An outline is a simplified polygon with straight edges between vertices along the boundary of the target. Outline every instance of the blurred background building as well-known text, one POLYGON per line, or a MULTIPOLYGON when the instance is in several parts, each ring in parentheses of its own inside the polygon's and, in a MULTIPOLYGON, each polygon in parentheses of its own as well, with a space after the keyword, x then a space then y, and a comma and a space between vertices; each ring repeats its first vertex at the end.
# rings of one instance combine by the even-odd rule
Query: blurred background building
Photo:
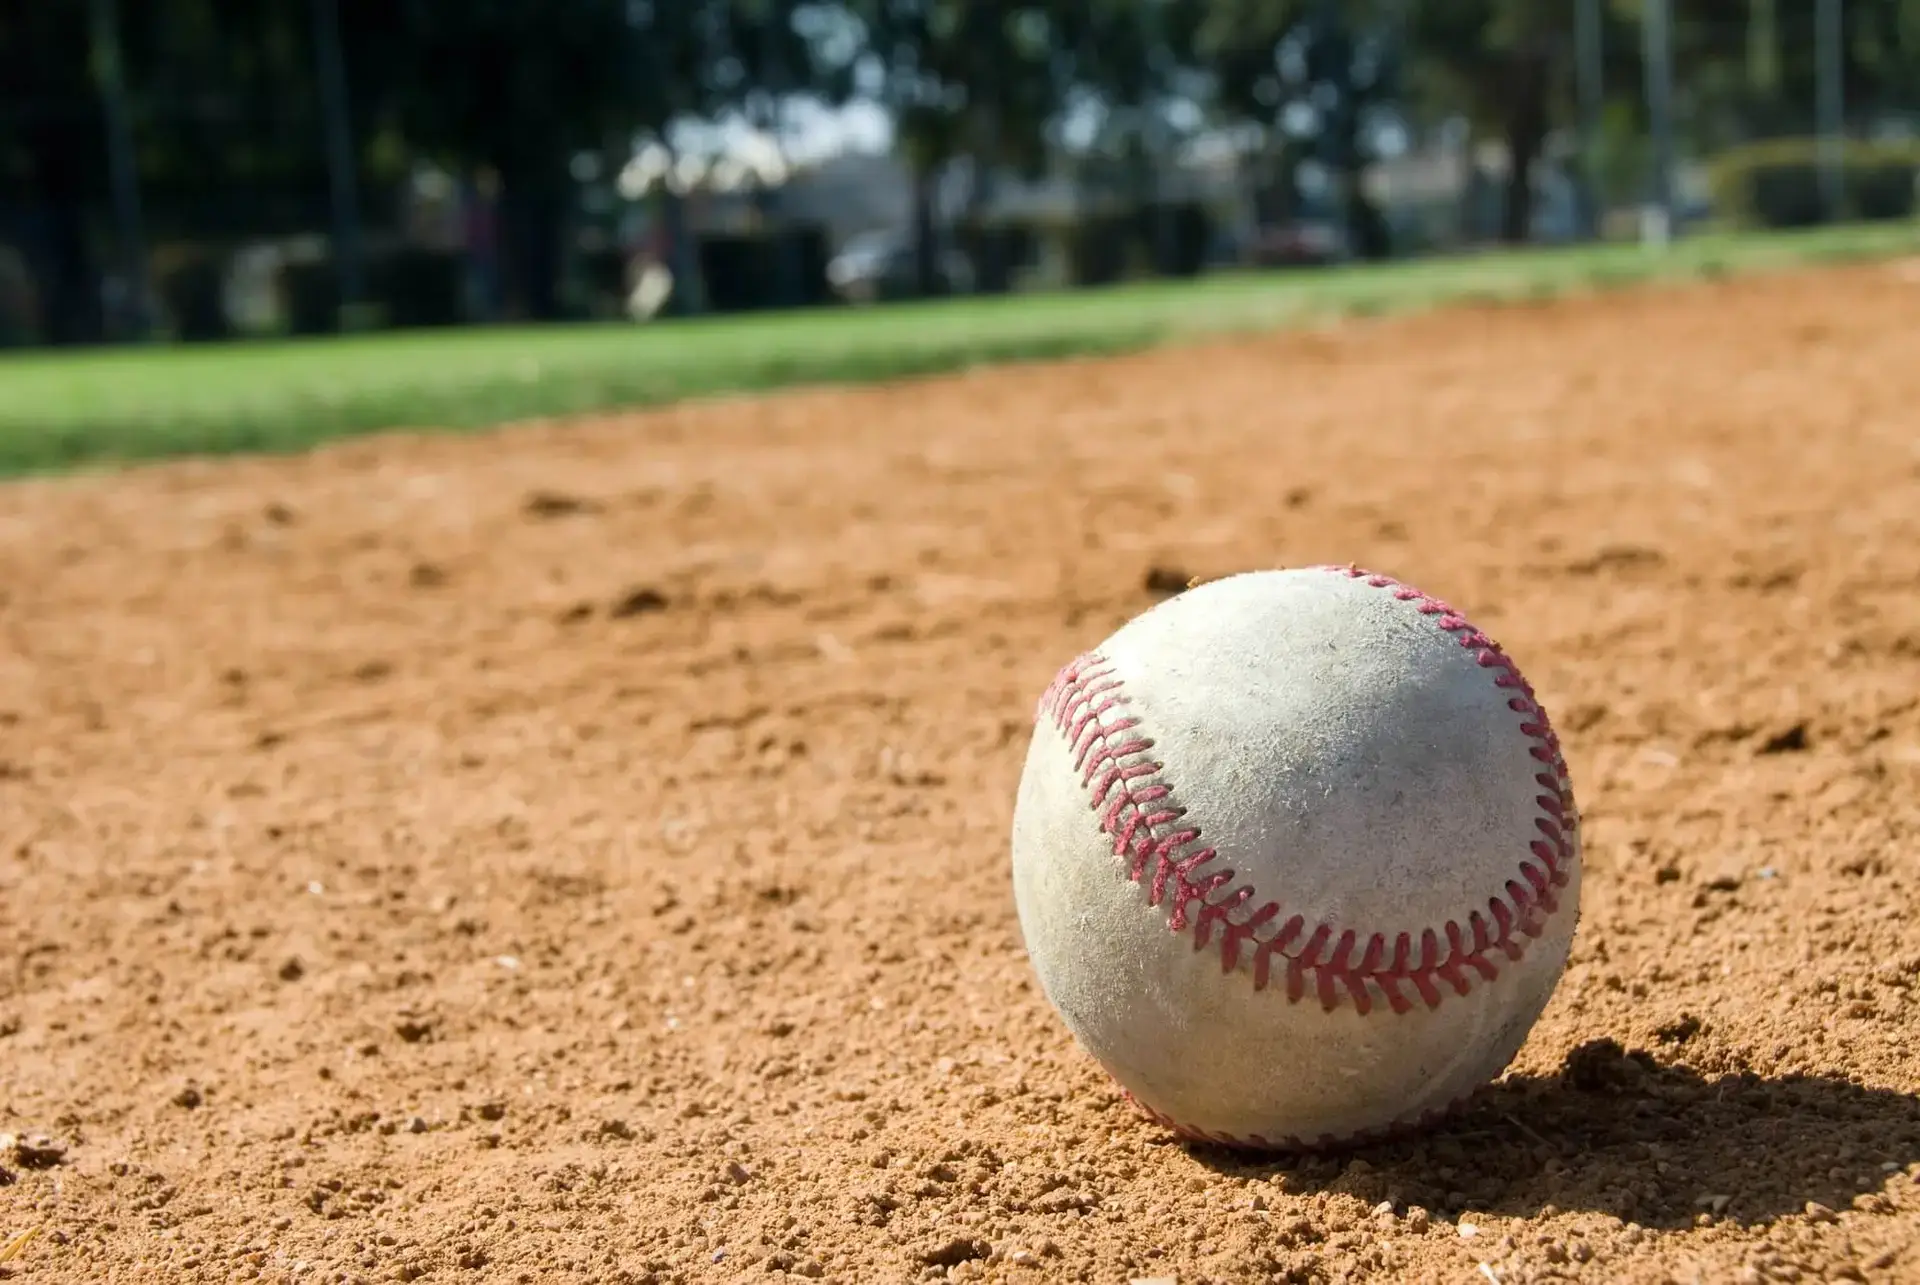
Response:
POLYGON ((1278 271, 1514 243, 1685 235, 1699 226, 1787 227, 1840 219, 1913 218, 1920 159, 1920 0, 809 0, 0 0, 0 345, 181 339, 561 318, 638 318, 1106 283, 1235 267, 1278 271))

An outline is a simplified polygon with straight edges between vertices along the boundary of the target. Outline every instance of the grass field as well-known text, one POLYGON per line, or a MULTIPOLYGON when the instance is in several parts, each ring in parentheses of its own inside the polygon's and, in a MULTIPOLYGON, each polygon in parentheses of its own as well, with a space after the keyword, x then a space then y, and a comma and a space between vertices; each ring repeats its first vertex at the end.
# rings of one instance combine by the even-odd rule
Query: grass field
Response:
POLYGON ((39 472, 87 464, 188 454, 300 449, 334 437, 400 427, 470 428, 535 416, 583 412, 804 383, 874 380, 1004 361, 1114 352, 1201 335, 1261 329, 1334 316, 1399 311, 1464 300, 1538 297, 1657 279, 1677 279, 1913 252, 1920 247, 1920 227, 1905 224, 1836 228, 1803 233, 1705 236, 1657 253, 1633 245, 1519 252, 1289 274, 1223 274, 1205 280, 844 311, 728 318, 645 327, 605 324, 426 332, 197 347, 0 356, 0 473, 39 472))

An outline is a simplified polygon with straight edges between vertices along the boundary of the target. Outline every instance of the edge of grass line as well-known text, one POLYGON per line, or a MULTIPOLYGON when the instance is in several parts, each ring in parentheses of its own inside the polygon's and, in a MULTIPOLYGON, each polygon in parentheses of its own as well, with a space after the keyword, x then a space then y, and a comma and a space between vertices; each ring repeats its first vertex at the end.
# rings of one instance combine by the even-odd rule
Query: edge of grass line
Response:
POLYGON ((1659 250, 1631 244, 1519 250, 1289 272, 1224 272, 1193 280, 901 304, 667 321, 412 331, 311 339, 0 354, 0 475, 37 473, 179 456, 303 450, 339 438, 392 429, 473 429, 532 418, 652 406, 688 398, 819 384, 874 382, 986 365, 1109 354, 1339 317, 1404 312, 1461 303, 1537 300, 1663 280, 1698 279, 1920 253, 1920 223, 1903 222, 1788 233, 1701 235, 1659 250))

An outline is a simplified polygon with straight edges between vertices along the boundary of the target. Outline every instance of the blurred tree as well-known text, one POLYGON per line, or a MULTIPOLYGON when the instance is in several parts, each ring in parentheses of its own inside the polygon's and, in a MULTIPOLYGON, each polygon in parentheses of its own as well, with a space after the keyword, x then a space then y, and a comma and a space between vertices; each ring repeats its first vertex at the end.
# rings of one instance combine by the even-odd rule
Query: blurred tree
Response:
MULTIPOLYGON (((1813 124, 1817 77, 1814 5, 1806 0, 1693 0, 1674 7, 1674 51, 1677 79, 1686 86, 1691 142, 1705 150, 1768 136, 1808 133, 1813 124)), ((1920 0, 1847 0, 1843 7, 1843 76, 1850 114, 1911 114, 1920 110, 1920 0)), ((1638 21, 1641 0, 1616 0, 1618 17, 1638 21)))
POLYGON ((1194 32, 1197 61, 1214 72, 1217 113, 1227 121, 1254 125, 1263 141, 1269 177, 1289 213, 1298 197, 1299 176, 1308 160, 1319 164, 1325 177, 1324 212, 1339 221, 1349 247, 1364 257, 1380 257, 1390 250, 1386 220, 1361 181, 1367 169, 1377 161, 1383 113, 1395 110, 1401 101, 1404 47, 1394 5, 1377 0, 1330 3, 1326 0, 1212 0, 1194 32))
MULTIPOLYGON (((634 10, 641 29, 643 97, 634 125, 637 132, 678 160, 674 123, 737 114, 781 141, 786 108, 797 94, 832 104, 842 103, 852 94, 855 65, 863 50, 857 21, 841 5, 805 0, 636 0, 634 10)), ((704 306, 693 239, 688 233, 685 196, 677 182, 662 182, 653 190, 668 244, 675 284, 674 309, 699 312, 704 306)), ((790 301, 802 293, 793 254, 780 259, 785 277, 777 296, 790 301)), ((763 214, 774 227, 781 225, 778 195, 763 188, 757 195, 763 214)))
POLYGON ((357 101, 369 119, 393 126, 413 151, 464 171, 484 167, 499 175, 506 285, 526 316, 545 319, 557 315, 563 229, 573 199, 572 163, 579 154, 611 149, 658 104, 664 87, 645 74, 642 21, 645 5, 626 0, 573 0, 561 5, 529 0, 398 0, 389 4, 353 4, 342 8, 344 56, 357 101))
POLYGON ((302 228, 324 215, 327 165, 311 11, 306 3, 262 4, 248 0, 160 0, 146 5, 122 3, 126 60, 140 124, 140 173, 147 197, 162 227, 176 234, 223 235, 237 231, 272 233, 302 228))
MULTIPOLYGON (((739 111, 766 121, 780 97, 802 84, 829 97, 844 93, 850 77, 799 31, 800 0, 443 0, 403 0, 393 4, 343 7, 350 78, 372 101, 373 118, 391 124, 412 150, 461 168, 488 167, 500 177, 506 256, 521 308, 532 317, 555 316, 563 232, 574 188, 570 167, 581 154, 599 153, 618 166, 642 133, 670 144, 672 121, 739 111)), ((669 191, 667 212, 680 269, 689 244, 678 197, 669 191)))
POLYGON ((1543 6, 1535 0, 1456 0, 1446 5, 1412 4, 1407 15, 1411 81, 1416 92, 1465 114, 1476 124, 1496 130, 1506 149, 1508 169, 1501 209, 1500 232, 1503 241, 1525 241, 1531 233, 1534 168, 1556 118, 1570 119, 1571 88, 1571 24, 1557 6, 1543 6))
POLYGON ((1198 83, 1184 83, 1195 69, 1197 25, 1207 6, 1188 0, 1142 0, 1138 3, 1106 0, 1093 6, 1078 33, 1084 55, 1078 68, 1077 87, 1087 97, 1100 122, 1095 144, 1102 152, 1119 157, 1129 200, 1137 202, 1154 198, 1156 173, 1173 147, 1178 129, 1170 109, 1174 100, 1198 90, 1198 83))
POLYGON ((91 212, 106 197, 105 114, 93 77, 88 12, 83 4, 0 5, 0 83, 7 87, 0 109, 0 188, 13 195, 0 208, 1 227, 23 246, 33 276, 45 339, 59 345, 99 339, 102 329, 96 257, 88 236, 91 212))
POLYGON ((934 294, 942 288, 936 211, 937 183, 951 161, 971 153, 986 172, 1007 164, 1037 170, 1045 156, 1045 126, 1057 107, 1054 59, 1056 15, 1047 4, 1002 0, 854 0, 851 10, 865 26, 867 58, 881 98, 894 115, 898 143, 912 171, 915 274, 919 293, 934 294))
MULTIPOLYGON (((727 22, 724 46, 739 63, 741 74, 737 88, 716 86, 709 90, 708 108, 741 111, 753 125, 775 141, 783 163, 790 162, 786 116, 793 97, 803 93, 830 103, 842 103, 851 92, 854 50, 832 40, 832 32, 820 33, 818 5, 798 0, 735 0, 721 7, 727 22)), ((756 188, 756 202, 766 225, 782 238, 777 260, 779 276, 772 297, 777 305, 796 305, 806 294, 799 243, 788 235, 779 186, 762 185, 756 188)))

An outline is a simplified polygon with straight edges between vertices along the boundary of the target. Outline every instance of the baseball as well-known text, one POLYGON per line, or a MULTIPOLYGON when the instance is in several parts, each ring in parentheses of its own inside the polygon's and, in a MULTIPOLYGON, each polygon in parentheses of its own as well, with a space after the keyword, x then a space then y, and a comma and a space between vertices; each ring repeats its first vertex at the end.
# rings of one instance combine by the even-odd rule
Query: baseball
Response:
POLYGON ((1038 981, 1071 1032, 1148 1114, 1190 1139, 1284 1150, 1356 1142, 1432 1120, 1505 1070, 1543 1010, 1564 968, 1579 912, 1579 821, 1561 748, 1530 686, 1504 652, 1451 607, 1381 574, 1326 567, 1245 573, 1205 584, 1154 606, 1062 670, 1041 699, 1016 802, 1011 847, 1018 919, 1038 981))

